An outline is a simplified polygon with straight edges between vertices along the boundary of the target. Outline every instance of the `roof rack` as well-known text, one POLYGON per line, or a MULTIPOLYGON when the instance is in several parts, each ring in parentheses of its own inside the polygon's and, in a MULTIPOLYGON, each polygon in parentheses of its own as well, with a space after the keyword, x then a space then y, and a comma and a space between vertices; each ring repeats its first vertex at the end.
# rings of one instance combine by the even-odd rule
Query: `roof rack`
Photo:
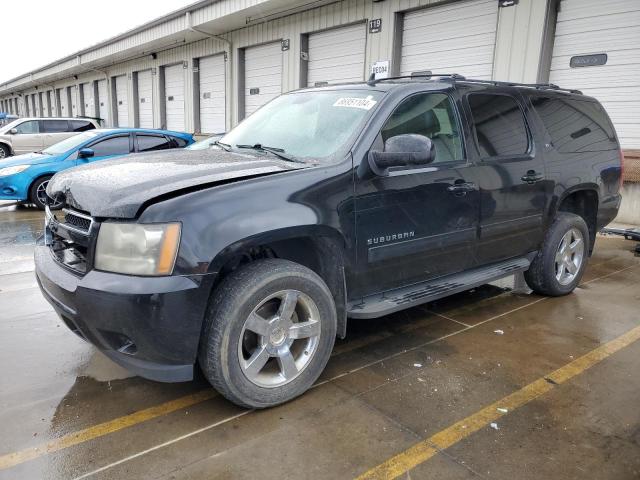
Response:
POLYGON ((431 79, 435 77, 439 79, 451 79, 454 83, 457 81, 462 81, 466 83, 474 83, 505 87, 519 87, 532 88, 540 90, 547 90, 562 91, 577 94, 582 94, 582 91, 574 89, 568 89, 562 88, 555 84, 549 83, 524 83, 500 81, 479 79, 467 78, 462 75, 455 73, 443 73, 418 72, 409 75, 389 77, 382 79, 375 79, 375 74, 372 73, 367 82, 367 85, 374 86, 379 82, 402 79, 414 79, 418 78, 431 79))

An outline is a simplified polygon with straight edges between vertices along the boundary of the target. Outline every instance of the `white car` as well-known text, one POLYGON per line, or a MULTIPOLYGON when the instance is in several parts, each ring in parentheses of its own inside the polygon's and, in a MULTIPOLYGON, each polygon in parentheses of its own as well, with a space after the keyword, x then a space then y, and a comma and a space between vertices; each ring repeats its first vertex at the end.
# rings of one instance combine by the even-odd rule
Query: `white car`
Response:
POLYGON ((65 139, 85 131, 100 128, 96 120, 84 118, 20 118, 0 128, 0 159, 11 156, 40 151, 65 139))

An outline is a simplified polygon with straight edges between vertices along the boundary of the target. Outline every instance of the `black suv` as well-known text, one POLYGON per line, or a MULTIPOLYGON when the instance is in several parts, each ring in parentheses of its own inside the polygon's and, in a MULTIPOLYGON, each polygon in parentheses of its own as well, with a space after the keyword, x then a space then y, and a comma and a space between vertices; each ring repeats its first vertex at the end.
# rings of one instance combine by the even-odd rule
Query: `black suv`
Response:
POLYGON ((36 247, 36 274, 43 293, 69 328, 119 363, 145 378, 169 382, 191 380, 197 362, 210 382, 233 403, 256 408, 272 406, 300 395, 314 383, 327 363, 336 336, 345 337, 348 318, 374 318, 450 295, 521 271, 532 290, 547 295, 568 295, 578 284, 594 244, 596 232, 615 217, 620 203, 621 153, 616 134, 605 111, 595 99, 551 85, 526 85, 466 79, 454 75, 404 78, 300 90, 280 96, 252 115, 208 149, 145 154, 87 165, 54 176, 47 194, 66 203, 61 213, 46 212, 45 246, 36 247))

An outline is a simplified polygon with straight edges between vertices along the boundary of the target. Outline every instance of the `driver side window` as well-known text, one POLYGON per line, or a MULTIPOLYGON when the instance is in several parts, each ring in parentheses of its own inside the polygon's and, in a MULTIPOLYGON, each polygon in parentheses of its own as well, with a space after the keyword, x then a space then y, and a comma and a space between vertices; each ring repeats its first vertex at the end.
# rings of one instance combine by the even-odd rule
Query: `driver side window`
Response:
POLYGON ((405 134, 417 134, 430 138, 435 148, 435 154, 434 163, 457 161, 463 160, 463 154, 460 133, 450 98, 446 94, 438 93, 429 93, 413 95, 402 102, 387 121, 381 132, 383 142, 394 136, 405 134))
POLYGON ((17 134, 36 134, 40 133, 39 125, 38 121, 26 121, 15 127, 17 131, 17 134))

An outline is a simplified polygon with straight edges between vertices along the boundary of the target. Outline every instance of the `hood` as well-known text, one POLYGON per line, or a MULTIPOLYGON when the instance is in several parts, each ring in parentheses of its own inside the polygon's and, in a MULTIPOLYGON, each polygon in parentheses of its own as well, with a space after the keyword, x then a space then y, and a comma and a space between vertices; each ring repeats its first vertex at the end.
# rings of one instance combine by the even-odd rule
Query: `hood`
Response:
POLYGON ((127 218, 134 218, 141 206, 152 199, 168 194, 216 185, 221 182, 303 168, 305 165, 286 162, 270 156, 242 154, 218 150, 190 151, 181 149, 126 156, 113 160, 101 161, 64 171, 55 175, 48 185, 48 196, 64 199, 69 206, 87 212, 96 217, 127 218))
POLYGON ((37 165, 42 164, 49 163, 58 159, 59 157, 45 154, 33 153, 28 153, 7 158, 0 161, 0 168, 2 168, 17 165, 37 165))

